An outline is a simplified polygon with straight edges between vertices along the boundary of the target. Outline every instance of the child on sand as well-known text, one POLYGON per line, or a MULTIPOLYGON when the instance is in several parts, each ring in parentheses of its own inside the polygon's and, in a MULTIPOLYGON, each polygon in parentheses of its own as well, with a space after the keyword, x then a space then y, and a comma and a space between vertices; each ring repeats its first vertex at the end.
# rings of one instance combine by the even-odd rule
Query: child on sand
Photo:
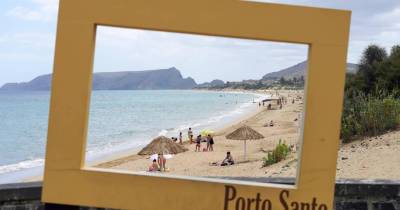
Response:
POLYGON ((180 132, 179 135, 179 143, 182 144, 182 132, 180 132))
POLYGON ((152 163, 149 168, 149 170, 150 172, 159 171, 159 167, 157 163, 156 159, 153 159, 152 163))

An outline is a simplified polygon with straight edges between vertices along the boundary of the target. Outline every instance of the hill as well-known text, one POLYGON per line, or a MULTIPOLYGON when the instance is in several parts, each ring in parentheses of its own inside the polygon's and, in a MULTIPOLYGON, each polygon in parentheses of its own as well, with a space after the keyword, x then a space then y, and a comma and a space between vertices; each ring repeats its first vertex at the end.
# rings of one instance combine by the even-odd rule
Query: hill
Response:
POLYGON ((210 82, 203 82, 205 83, 198 84, 196 88, 205 88, 216 87, 220 87, 224 85, 225 84, 224 81, 217 79, 215 79, 210 82))
MULTIPOLYGON (((141 71, 134 71, 112 72, 101 72, 93 74, 93 90, 146 90, 169 89, 191 89, 197 86, 196 82, 191 77, 183 78, 179 70, 174 67, 167 69, 141 71)), ((8 83, 2 86, 0 90, 20 91, 39 90, 50 90, 52 74, 48 74, 39 76, 29 82, 15 83, 8 83)))
MULTIPOLYGON (((302 76, 304 76, 306 68, 307 68, 307 61, 303 61, 303 62, 297 64, 281 70, 264 75, 262 79, 264 80, 273 79, 279 79, 283 77, 286 79, 290 79, 295 78, 293 77, 299 78, 302 76)), ((350 73, 356 73, 357 69, 357 64, 347 63, 347 72, 350 73)))

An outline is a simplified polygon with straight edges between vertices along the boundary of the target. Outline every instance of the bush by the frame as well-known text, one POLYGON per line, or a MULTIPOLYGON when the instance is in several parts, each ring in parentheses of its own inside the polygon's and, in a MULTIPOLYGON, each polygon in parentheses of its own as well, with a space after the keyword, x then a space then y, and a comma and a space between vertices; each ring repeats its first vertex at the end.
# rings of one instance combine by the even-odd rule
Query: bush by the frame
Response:
POLYGON ((268 152, 267 156, 263 158, 263 167, 271 165, 279 162, 285 159, 288 155, 290 151, 290 148, 284 141, 283 144, 281 140, 279 140, 279 142, 275 149, 269 152, 268 152))
POLYGON ((400 45, 393 46, 389 55, 384 48, 376 45, 370 45, 364 51, 356 74, 347 74, 342 118, 341 137, 344 142, 354 139, 366 136, 374 136, 379 135, 391 130, 397 129, 400 125, 400 45))

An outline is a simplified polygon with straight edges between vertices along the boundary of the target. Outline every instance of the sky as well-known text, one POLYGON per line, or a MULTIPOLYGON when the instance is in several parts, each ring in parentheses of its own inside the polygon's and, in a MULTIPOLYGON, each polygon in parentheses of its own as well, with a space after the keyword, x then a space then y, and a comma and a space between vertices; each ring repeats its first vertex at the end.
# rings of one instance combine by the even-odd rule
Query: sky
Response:
MULTIPOLYGON (((179 68, 184 77, 190 76, 199 83, 218 78, 227 81, 235 81, 245 79, 258 79, 267 73, 279 70, 305 60, 307 55, 307 46, 281 43, 200 36, 105 27, 99 27, 97 33, 94 72, 162 69, 173 67, 179 68)), ((8 82, 19 82, 28 81, 39 75, 51 73, 53 65, 58 4, 58 0, 0 0, 0 86, 8 82)), ((363 50, 370 44, 378 44, 389 50, 392 45, 400 44, 400 0, 352 0, 348 1, 338 0, 260 0, 260 2, 269 2, 321 7, 352 10, 352 19, 348 57, 348 62, 357 63, 363 50)))

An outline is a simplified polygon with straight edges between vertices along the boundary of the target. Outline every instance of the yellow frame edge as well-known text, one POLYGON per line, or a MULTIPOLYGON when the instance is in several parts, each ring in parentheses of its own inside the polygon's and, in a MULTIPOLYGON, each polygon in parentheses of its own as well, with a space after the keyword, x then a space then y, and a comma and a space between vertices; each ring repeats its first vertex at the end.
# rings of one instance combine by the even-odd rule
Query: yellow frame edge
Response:
POLYGON ((43 202, 125 209, 138 209, 142 210, 159 209, 169 210, 204 209, 224 209, 224 194, 226 185, 236 187, 238 197, 251 198, 257 193, 271 200, 274 209, 284 209, 278 197, 283 190, 287 190, 290 194, 288 202, 308 202, 316 197, 319 203, 325 203, 328 209, 332 209, 341 113, 351 11, 347 11, 231 0, 202 0, 198 1, 178 0, 160 1, 138 0, 60 0, 51 100, 44 181, 42 196, 43 202), (305 111, 302 133, 302 144, 296 186, 286 186, 262 184, 183 177, 146 176, 133 173, 89 168, 84 167, 86 141, 91 89, 92 70, 95 42, 96 25, 101 25, 166 31, 261 40, 308 44, 309 48, 305 111))

